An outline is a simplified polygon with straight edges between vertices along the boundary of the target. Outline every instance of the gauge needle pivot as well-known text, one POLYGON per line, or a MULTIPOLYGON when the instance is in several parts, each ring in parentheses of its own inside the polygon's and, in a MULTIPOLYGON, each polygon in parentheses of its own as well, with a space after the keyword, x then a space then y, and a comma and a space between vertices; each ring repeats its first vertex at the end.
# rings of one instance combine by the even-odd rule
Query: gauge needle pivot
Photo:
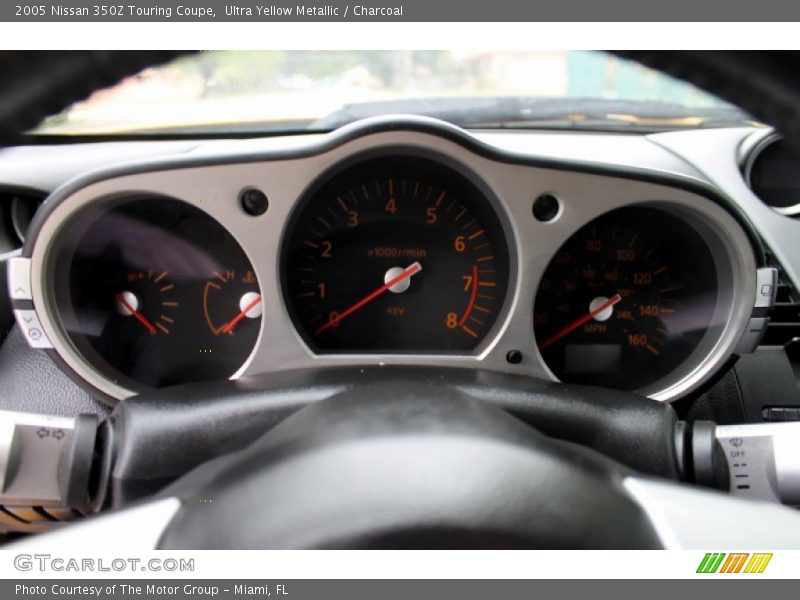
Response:
POLYGON ((118 303, 122 306, 144 326, 152 334, 157 334, 157 329, 153 325, 142 313, 138 311, 130 304, 122 293, 118 293, 115 298, 118 303))
POLYGON ((539 345, 539 349, 543 350, 550 346, 562 338, 580 327, 602 312, 612 307, 622 300, 621 295, 617 293, 612 297, 593 310, 576 319, 566 326, 545 340, 539 345))
POLYGON ((264 296, 259 295, 242 309, 232 320, 222 327, 219 333, 231 333, 238 323, 247 316, 248 313, 262 302, 264 296))
POLYGON ((360 309, 370 302, 386 292, 391 288, 408 279, 422 270, 422 265, 418 262, 414 262, 395 277, 386 282, 381 286, 364 297, 339 314, 332 317, 323 325, 316 330, 313 334, 318 335, 341 322, 344 319, 360 309))

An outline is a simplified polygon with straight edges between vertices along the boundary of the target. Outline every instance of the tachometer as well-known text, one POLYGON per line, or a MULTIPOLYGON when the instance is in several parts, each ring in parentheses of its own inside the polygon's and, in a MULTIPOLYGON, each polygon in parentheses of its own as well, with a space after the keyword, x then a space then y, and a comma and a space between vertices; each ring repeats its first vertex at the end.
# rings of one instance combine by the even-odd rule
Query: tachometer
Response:
POLYGON ((665 377, 681 365, 698 346, 711 325, 717 301, 717 272, 712 254, 702 236, 684 220, 664 210, 646 207, 631 207, 610 212, 591 222, 575 233, 555 255, 541 280, 535 301, 534 328, 537 344, 544 360, 556 376, 564 381, 639 390, 665 377))
POLYGON ((285 295, 298 326, 311 347, 318 351, 355 352, 428 352, 471 351, 479 345, 494 324, 503 305, 509 274, 509 257, 500 222, 485 194, 465 176, 433 160, 404 156, 362 161, 330 178, 308 196, 295 220, 286 246, 285 295))

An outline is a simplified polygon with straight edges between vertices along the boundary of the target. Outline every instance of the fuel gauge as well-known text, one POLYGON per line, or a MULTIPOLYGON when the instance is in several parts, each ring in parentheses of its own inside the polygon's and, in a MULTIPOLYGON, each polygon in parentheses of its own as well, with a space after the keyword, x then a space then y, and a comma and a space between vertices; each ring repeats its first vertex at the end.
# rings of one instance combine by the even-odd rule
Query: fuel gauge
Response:
POLYGON ((151 270, 147 272, 141 271, 134 271, 127 274, 125 287, 114 295, 116 314, 122 318, 133 317, 147 331, 152 335, 160 333, 169 334, 170 328, 175 322, 175 310, 180 305, 172 292, 176 286, 167 279, 168 272, 163 270, 160 274, 151 270))

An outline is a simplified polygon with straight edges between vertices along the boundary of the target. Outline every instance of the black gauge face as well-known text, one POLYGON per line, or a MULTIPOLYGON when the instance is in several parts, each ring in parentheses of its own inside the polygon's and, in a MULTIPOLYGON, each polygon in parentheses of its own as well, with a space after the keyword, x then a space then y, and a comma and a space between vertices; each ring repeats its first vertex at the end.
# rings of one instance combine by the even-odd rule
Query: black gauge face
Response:
POLYGON ((680 218, 659 209, 638 207, 615 210, 593 221, 574 234, 558 252, 544 274, 535 300, 534 321, 535 338, 544 360, 557 377, 563 381, 612 387, 629 390, 643 389, 670 374, 682 364, 697 347, 711 326, 717 300, 717 272, 711 251, 696 230, 680 218))
POLYGON ((89 209, 68 225, 65 246, 59 251, 55 271, 58 306, 66 332, 77 349, 99 372, 128 387, 159 386, 178 383, 228 378, 242 366, 254 348, 260 327, 262 298, 251 264, 233 237, 207 214, 181 201, 161 198, 145 198, 118 203, 112 208, 89 209))
POLYGON ((508 251, 498 219, 485 196, 467 178, 436 162, 414 157, 395 157, 366 160, 338 174, 310 194, 294 222, 285 250, 285 297, 300 330, 312 349, 323 352, 469 352, 477 347, 494 325, 505 299, 509 270, 508 251))

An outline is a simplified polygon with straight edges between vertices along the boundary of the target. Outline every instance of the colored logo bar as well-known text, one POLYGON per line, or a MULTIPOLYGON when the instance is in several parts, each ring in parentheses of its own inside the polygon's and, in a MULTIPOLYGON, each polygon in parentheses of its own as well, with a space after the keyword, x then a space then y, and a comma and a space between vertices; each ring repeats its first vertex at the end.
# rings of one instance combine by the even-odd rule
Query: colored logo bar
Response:
POLYGON ((774 555, 771 553, 706 553, 696 570, 697 573, 702 573, 706 574, 715 573, 725 574, 742 573, 763 573, 774 555))

